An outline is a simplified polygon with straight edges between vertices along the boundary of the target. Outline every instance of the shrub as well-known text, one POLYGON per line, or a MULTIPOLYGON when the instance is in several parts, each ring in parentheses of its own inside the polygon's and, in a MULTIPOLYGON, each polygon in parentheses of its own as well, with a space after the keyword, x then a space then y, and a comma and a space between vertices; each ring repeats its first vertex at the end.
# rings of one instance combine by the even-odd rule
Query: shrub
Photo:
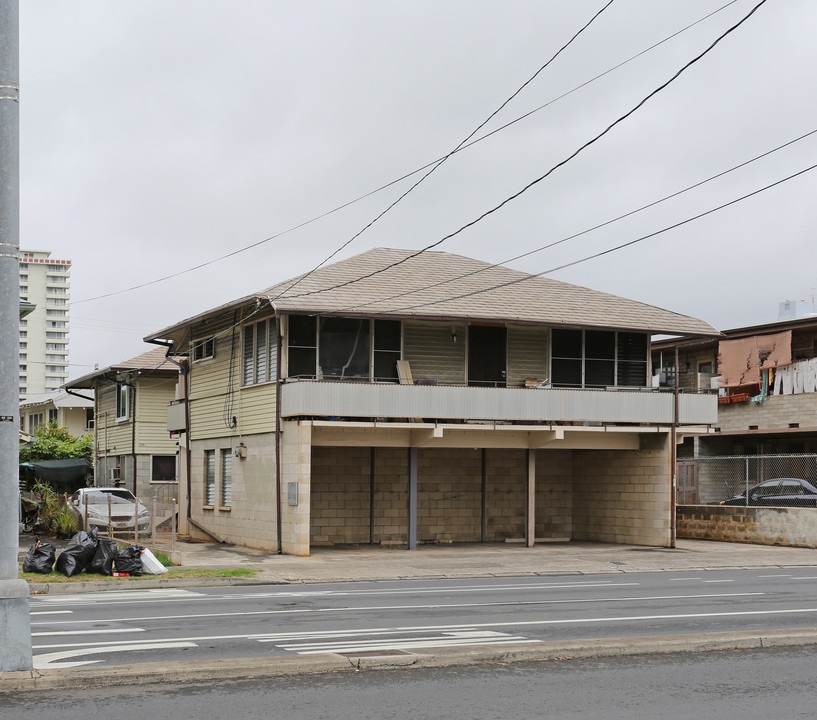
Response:
POLYGON ((57 494, 50 484, 41 480, 37 480, 32 490, 40 499, 40 507, 38 524, 53 534, 63 537, 69 537, 77 531, 78 525, 74 516, 70 514, 64 502, 63 496, 57 494))
POLYGON ((61 506, 58 512, 51 517, 50 527, 55 534, 61 537, 71 537, 77 532, 79 528, 77 520, 68 510, 66 506, 61 506))

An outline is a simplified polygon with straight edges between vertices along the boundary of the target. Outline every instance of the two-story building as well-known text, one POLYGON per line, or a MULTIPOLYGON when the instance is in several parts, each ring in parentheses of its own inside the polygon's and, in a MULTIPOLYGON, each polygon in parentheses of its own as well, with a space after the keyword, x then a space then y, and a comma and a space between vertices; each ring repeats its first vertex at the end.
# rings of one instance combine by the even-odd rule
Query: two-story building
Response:
POLYGON ((793 476, 817 480, 817 315, 808 314, 786 317, 784 311, 790 303, 781 303, 781 319, 775 322, 724 330, 722 338, 688 339, 664 339, 653 344, 652 357, 655 383, 670 387, 675 381, 675 351, 678 355, 678 383, 682 392, 712 392, 718 396, 718 418, 712 433, 688 438, 679 448, 678 458, 691 460, 679 467, 679 485, 682 501, 691 504, 716 502, 767 478, 793 476))
POLYGON ((167 407, 175 398, 180 367, 166 357, 167 353, 160 348, 153 348, 147 352, 125 361, 93 372, 69 382, 64 387, 69 393, 90 398, 93 404, 94 448, 94 470, 97 486, 125 486, 146 503, 151 500, 170 501, 178 496, 178 442, 167 433, 167 407))
POLYGON ((672 439, 703 430, 716 421, 716 399, 713 395, 674 394, 651 388, 650 340, 654 332, 689 337, 716 337, 719 332, 703 321, 611 295, 452 254, 380 248, 332 264, 184 320, 144 338, 187 360, 168 422, 181 447, 182 529, 266 550, 306 555, 311 546, 333 544, 398 544, 498 541, 587 540, 665 546, 673 542, 672 439))

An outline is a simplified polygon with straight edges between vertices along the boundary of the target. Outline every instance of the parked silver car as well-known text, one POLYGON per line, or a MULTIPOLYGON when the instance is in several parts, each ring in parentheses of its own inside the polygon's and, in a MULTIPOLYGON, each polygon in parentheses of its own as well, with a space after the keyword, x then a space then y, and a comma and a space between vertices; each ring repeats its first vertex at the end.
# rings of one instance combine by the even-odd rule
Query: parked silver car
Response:
POLYGON ((79 528, 87 531, 92 526, 97 526, 100 531, 111 530, 117 532, 134 532, 137 527, 140 533, 149 532, 151 525, 151 512, 129 490, 122 488, 102 487, 80 488, 68 498, 68 511, 77 518, 79 528))

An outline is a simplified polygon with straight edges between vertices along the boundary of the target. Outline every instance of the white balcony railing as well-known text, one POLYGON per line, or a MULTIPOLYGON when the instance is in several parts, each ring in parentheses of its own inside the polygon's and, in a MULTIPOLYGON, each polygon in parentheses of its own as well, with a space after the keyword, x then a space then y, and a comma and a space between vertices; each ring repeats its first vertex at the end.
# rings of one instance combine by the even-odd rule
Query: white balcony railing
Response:
MULTIPOLYGON (((281 388, 282 417, 358 418, 463 420, 624 424, 671 424, 674 419, 674 397, 672 393, 635 389, 587 390, 563 389, 487 388, 442 386, 418 386, 340 382, 298 381, 283 384, 281 388)), ((680 394, 679 400, 678 424, 689 425, 707 425, 717 423, 717 397, 709 394, 680 394)))

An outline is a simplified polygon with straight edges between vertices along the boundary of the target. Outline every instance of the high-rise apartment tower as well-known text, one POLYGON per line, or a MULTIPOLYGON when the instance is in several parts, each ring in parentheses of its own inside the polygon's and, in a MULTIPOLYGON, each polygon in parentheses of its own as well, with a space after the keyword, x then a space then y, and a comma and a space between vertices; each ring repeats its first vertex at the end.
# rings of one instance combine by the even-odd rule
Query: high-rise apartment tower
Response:
POLYGON ((53 260, 49 251, 20 250, 20 299, 34 304, 36 309, 20 321, 20 358, 19 389, 21 402, 31 396, 57 390, 68 378, 69 294, 71 260, 53 260))

